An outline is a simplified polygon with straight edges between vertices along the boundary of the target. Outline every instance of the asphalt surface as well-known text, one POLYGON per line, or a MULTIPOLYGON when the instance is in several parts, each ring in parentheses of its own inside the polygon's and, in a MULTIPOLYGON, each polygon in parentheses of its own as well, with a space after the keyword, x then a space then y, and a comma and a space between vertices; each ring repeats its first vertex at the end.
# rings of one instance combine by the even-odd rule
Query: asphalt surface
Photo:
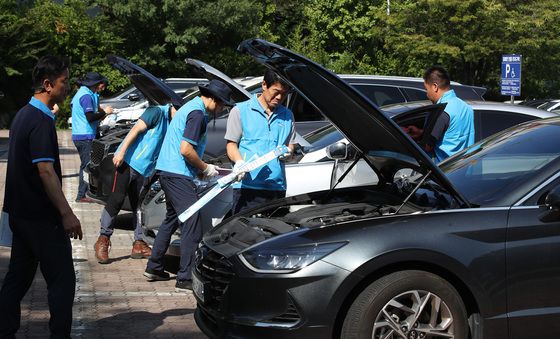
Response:
MULTIPOLYGON (((130 223, 131 217, 125 213, 119 217, 119 227, 111 237, 112 247, 110 253, 111 262, 106 265, 98 264, 94 255, 93 246, 99 234, 99 219, 102 208, 99 204, 74 203, 78 184, 79 157, 72 143, 70 131, 58 131, 63 176, 63 190, 74 211, 80 220, 84 234, 84 240, 72 240, 74 264, 76 272, 77 285, 73 313, 72 338, 207 338, 198 328, 194 321, 193 314, 196 307, 195 299, 191 293, 176 293, 174 287, 175 281, 149 282, 142 275, 146 265, 147 259, 130 259, 133 237, 130 223)), ((39 270, 31 287, 21 305, 22 312, 21 325, 16 338, 47 338, 49 333, 48 326, 49 315, 45 282, 39 270)), ((0 193, 3 203, 9 131, 0 130, 0 193)), ((6 275, 10 254, 10 248, 0 246, 0 284, 6 275)), ((178 263, 169 258, 168 268, 172 271, 178 263)))

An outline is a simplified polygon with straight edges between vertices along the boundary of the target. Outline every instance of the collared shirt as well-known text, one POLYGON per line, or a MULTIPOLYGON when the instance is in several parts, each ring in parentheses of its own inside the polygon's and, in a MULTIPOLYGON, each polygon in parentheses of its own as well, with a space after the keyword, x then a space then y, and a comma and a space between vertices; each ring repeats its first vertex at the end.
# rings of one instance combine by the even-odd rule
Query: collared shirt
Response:
POLYGON ((49 199, 38 171, 37 162, 52 162, 55 171, 60 181, 62 177, 59 156, 59 151, 54 116, 49 108, 44 103, 33 97, 28 104, 17 113, 11 125, 10 132, 8 161, 6 177, 6 185, 3 210, 12 216, 24 219, 41 219, 47 221, 60 221, 60 215, 49 199))
POLYGON ((72 119, 72 140, 91 140, 95 138, 99 121, 94 121, 90 122, 87 120, 86 113, 91 112, 96 113, 99 105, 99 94, 95 93, 85 86, 81 86, 71 101, 72 119))
POLYGON ((164 172, 168 175, 175 175, 193 178, 198 174, 198 170, 187 161, 181 153, 181 143, 183 140, 191 144, 201 159, 203 156, 207 140, 206 129, 208 117, 202 98, 195 97, 180 108, 175 114, 167 130, 156 165, 156 170, 164 172))
POLYGON ((437 164, 450 156, 468 147, 474 143, 474 115, 472 107, 456 96, 454 90, 448 90, 436 103, 446 103, 445 111, 450 117, 449 125, 442 138, 436 145, 435 152, 437 164))
MULTIPOLYGON (((258 96, 254 95, 247 101, 238 103, 229 114, 225 139, 231 141, 236 142, 243 160, 248 161, 261 156, 281 145, 287 145, 294 142, 295 136, 293 113, 284 106, 280 105, 269 116, 258 100, 258 96)), ((276 159, 267 164, 248 173, 240 183, 234 183, 233 188, 247 188, 269 190, 286 190, 285 170, 283 162, 276 159)))

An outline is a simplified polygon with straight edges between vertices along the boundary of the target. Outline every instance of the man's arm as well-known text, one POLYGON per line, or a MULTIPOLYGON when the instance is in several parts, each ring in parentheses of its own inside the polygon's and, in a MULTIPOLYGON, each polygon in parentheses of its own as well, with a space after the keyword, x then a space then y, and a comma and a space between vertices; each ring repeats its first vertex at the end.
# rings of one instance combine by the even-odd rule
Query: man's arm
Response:
POLYGON ((200 159, 196 151, 192 145, 188 142, 184 140, 182 140, 180 147, 180 151, 183 156, 188 162, 190 164, 200 170, 201 172, 205 170, 208 165, 203 161, 200 159))
POLYGON ((66 199, 63 193, 59 179, 54 169, 52 162, 40 162, 36 163, 40 177, 46 192, 50 200, 58 211, 62 218, 63 227, 66 233, 71 237, 81 240, 83 236, 80 222, 73 212, 66 199))
POLYGON ((226 150, 228 158, 234 163, 240 160, 244 160, 239 152, 238 143, 234 142, 235 141, 228 140, 226 144, 226 150))
POLYGON ((113 159, 113 163, 115 167, 119 167, 123 162, 124 156, 125 156, 129 146, 137 139, 138 135, 145 132, 148 127, 142 119, 138 119, 138 120, 133 127, 129 132, 123 141, 120 148, 118 153, 115 153, 113 159))

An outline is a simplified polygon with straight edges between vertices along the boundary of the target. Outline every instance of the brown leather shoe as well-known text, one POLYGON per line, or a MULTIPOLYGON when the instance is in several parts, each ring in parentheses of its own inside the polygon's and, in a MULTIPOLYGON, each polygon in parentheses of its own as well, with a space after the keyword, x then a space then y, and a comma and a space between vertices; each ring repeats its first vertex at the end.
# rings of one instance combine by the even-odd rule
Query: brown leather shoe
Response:
POLYGON ((135 259, 148 258, 151 256, 152 251, 148 244, 142 240, 138 240, 134 241, 133 246, 131 253, 131 258, 135 259))
POLYGON ((108 264, 109 262, 109 255, 108 257, 110 246, 111 248, 111 243, 109 237, 108 237, 104 235, 100 235, 97 240, 94 246, 95 254, 95 255, 97 259, 100 264, 108 264))

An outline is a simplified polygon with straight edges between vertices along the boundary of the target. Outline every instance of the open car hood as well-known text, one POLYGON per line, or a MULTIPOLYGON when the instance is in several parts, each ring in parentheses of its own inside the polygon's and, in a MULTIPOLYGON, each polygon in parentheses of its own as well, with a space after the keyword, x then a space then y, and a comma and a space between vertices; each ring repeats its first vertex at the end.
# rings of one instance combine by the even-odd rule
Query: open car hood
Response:
POLYGON ((238 50, 251 56, 257 61, 272 69, 291 84, 294 88, 334 124, 346 138, 352 144, 363 154, 381 179, 390 182, 394 179, 386 176, 394 174, 394 166, 408 167, 425 174, 431 172, 433 178, 450 193, 456 197, 459 203, 468 206, 467 202, 452 185, 443 173, 419 146, 410 139, 393 120, 387 117, 367 98, 336 75, 318 64, 302 56, 282 47, 260 39, 249 39, 244 41, 239 45, 238 50), (392 167, 392 171, 387 171, 387 166, 392 167))
POLYGON ((194 67, 201 77, 206 78, 209 80, 215 79, 223 82, 231 88, 232 92, 232 98, 235 102, 239 102, 244 101, 250 99, 251 94, 240 85, 228 76, 222 72, 215 68, 199 60, 195 59, 188 58, 184 61, 189 65, 194 67))
POLYGON ((138 88, 151 104, 163 105, 167 104, 171 104, 177 108, 181 107, 184 104, 182 98, 177 94, 167 85, 162 81, 141 67, 123 58, 113 55, 108 55, 107 59, 110 65, 114 67, 127 76, 136 88, 138 88))

